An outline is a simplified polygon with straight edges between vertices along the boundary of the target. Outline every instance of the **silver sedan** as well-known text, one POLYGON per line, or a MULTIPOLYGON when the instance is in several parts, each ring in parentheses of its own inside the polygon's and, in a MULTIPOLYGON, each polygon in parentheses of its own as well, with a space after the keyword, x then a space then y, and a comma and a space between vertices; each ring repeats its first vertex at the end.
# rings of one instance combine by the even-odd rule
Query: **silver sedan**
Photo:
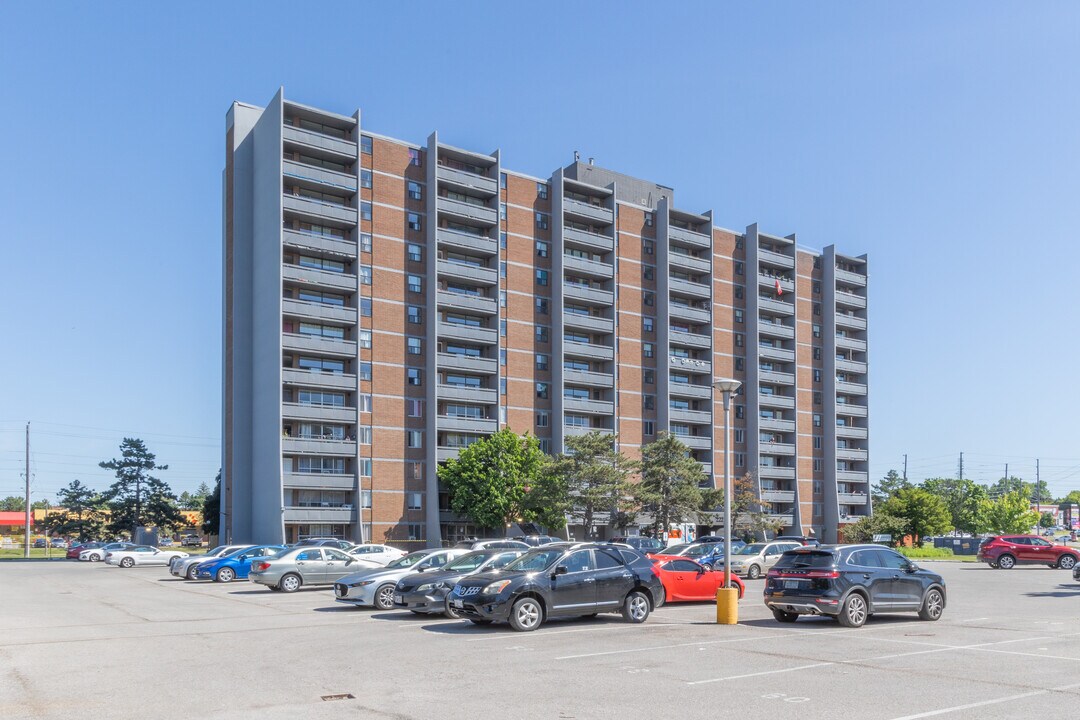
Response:
POLYGON ((334 584, 336 601, 361 606, 373 606, 379 609, 388 610, 393 608, 394 589, 400 579, 412 573, 441 568, 450 561, 470 551, 462 548, 451 549, 431 549, 414 551, 382 568, 364 570, 342 578, 334 584))
POLYGON ((176 558, 169 563, 170 573, 174 576, 191 580, 197 579, 195 572, 199 563, 230 554, 235 551, 253 547, 250 545, 228 545, 217 547, 204 554, 194 555, 184 558, 176 558))
POLYGON ((293 592, 305 585, 322 585, 333 584, 342 577, 354 571, 357 560, 338 549, 329 547, 309 547, 289 548, 276 555, 253 562, 248 577, 249 581, 269 586, 271 590, 279 590, 285 592, 293 592))

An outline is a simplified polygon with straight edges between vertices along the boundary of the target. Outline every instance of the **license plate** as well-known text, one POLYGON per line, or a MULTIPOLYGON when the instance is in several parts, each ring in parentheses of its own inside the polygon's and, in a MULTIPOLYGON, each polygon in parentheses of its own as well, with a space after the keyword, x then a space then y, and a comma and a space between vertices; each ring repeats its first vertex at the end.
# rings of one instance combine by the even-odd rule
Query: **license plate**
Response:
POLYGON ((463 602, 460 600, 454 599, 451 603, 453 607, 458 608, 463 608, 463 602))
POLYGON ((797 580, 785 580, 783 586, 786 589, 798 589, 801 585, 801 581, 797 580))
POLYGON ((395 594, 393 600, 395 604, 404 604, 403 596, 399 594, 395 594))

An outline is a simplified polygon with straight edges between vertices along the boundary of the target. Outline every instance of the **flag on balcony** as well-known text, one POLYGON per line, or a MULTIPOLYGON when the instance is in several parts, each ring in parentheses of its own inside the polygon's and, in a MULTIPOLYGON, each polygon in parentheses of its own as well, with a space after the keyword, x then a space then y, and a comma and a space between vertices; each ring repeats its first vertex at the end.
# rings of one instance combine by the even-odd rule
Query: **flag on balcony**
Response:
POLYGON ((783 292, 779 277, 775 281, 775 288, 777 297, 782 296, 783 292))

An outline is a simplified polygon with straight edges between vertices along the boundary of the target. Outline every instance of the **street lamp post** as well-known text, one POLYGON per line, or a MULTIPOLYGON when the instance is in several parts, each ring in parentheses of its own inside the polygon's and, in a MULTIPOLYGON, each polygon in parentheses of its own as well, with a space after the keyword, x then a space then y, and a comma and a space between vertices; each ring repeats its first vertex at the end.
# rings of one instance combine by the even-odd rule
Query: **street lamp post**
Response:
POLYGON ((730 473, 730 403, 732 395, 738 390, 742 383, 738 379, 720 378, 712 382, 712 388, 721 392, 723 400, 724 424, 724 568, 725 572, 723 590, 718 592, 717 621, 724 624, 737 624, 737 596, 733 599, 731 594, 738 594, 730 586, 731 525, 732 521, 731 510, 733 494, 730 473))

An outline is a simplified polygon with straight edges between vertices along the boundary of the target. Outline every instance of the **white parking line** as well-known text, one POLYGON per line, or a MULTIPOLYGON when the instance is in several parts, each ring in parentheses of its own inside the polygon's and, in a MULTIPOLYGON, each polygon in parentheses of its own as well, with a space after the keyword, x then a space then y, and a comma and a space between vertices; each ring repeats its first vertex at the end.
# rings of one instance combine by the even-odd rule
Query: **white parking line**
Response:
POLYGON ((991 705, 1003 703, 1046 694, 1074 689, 1080 687, 1080 683, 1047 689, 1032 691, 1004 697, 961 705, 894 718, 893 720, 914 720, 991 705))
POLYGON ((574 655, 556 657, 555 660, 567 660, 594 657, 663 650, 687 647, 708 646, 712 645, 760 641, 760 637, 755 636, 711 641, 700 641, 656 646, 652 646, 574 655))

